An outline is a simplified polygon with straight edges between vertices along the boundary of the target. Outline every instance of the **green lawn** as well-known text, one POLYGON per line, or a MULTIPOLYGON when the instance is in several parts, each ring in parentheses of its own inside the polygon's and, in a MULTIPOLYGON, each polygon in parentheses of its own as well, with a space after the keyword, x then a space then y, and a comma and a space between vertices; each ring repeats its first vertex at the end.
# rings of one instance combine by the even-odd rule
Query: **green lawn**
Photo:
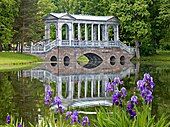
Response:
POLYGON ((156 54, 152 56, 142 57, 141 60, 144 61, 153 61, 153 62, 157 61, 158 63, 158 61, 162 62, 166 61, 170 61, 170 51, 157 51, 157 53, 156 54))
POLYGON ((41 59, 35 56, 30 55, 26 54, 17 53, 11 52, 0 52, 0 70, 16 69, 20 68, 24 68, 29 66, 33 66, 29 64, 37 62, 41 61, 41 59))

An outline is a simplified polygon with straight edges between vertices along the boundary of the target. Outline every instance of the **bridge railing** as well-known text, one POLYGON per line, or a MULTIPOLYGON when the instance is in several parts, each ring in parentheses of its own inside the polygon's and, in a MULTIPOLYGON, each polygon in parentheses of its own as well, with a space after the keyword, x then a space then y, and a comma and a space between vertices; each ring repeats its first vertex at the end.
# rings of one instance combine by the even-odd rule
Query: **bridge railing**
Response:
POLYGON ((129 46, 128 46, 120 41, 117 41, 117 43, 118 43, 120 48, 126 51, 130 54, 135 54, 135 48, 133 48, 129 46))
POLYGON ((128 46, 120 41, 96 41, 98 40, 91 41, 81 40, 83 41, 76 40, 72 40, 70 44, 69 40, 55 40, 51 42, 49 41, 51 40, 44 40, 46 41, 42 41, 35 44, 33 44, 30 46, 25 46, 24 48, 24 52, 36 53, 40 53, 47 52, 54 48, 55 47, 59 46, 62 47, 85 47, 83 48, 90 47, 102 48, 109 47, 119 47, 124 50, 128 52, 130 54, 134 54, 135 52, 134 48, 132 48, 129 46, 128 46), (58 43, 61 42, 60 44, 58 43))
POLYGON ((108 47, 118 47, 118 44, 116 42, 112 41, 84 41, 86 40, 80 41, 75 41, 75 40, 71 42, 71 46, 76 47, 97 47, 101 48, 108 47))

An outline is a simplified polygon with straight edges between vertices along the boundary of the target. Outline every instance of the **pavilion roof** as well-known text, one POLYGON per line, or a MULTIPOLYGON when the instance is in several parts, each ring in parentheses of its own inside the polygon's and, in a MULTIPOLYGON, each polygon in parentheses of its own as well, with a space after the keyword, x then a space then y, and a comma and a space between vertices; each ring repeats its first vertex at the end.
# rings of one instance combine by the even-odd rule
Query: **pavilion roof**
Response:
POLYGON ((72 18, 76 20, 81 20, 96 21, 107 21, 111 19, 114 19, 116 17, 112 16, 99 16, 85 15, 78 15, 66 13, 51 13, 49 14, 59 19, 64 19, 68 17, 72 18))

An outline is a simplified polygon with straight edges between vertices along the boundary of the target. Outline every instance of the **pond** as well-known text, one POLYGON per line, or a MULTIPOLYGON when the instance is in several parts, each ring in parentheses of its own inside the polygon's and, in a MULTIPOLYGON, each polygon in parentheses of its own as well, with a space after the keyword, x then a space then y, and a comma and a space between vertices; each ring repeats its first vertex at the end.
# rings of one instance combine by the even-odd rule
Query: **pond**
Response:
POLYGON ((156 85, 154 93, 154 99, 152 105, 152 113, 158 118, 164 113, 170 113, 170 63, 146 63, 146 62, 131 64, 133 63, 109 63, 113 66, 109 67, 104 65, 105 64, 91 63, 90 65, 86 65, 80 66, 76 63, 69 63, 64 66, 60 63, 44 63, 34 68, 15 71, 6 71, 0 72, 0 124, 4 124, 7 113, 11 114, 17 118, 22 118, 25 123, 28 124, 28 121, 34 124, 36 124, 38 121, 46 112, 47 107, 44 104, 44 85, 50 83, 53 90, 54 94, 58 96, 62 99, 63 105, 65 109, 72 108, 78 109, 87 113, 95 113, 95 107, 100 106, 98 105, 107 106, 112 105, 112 100, 110 95, 106 92, 105 88, 105 84, 117 76, 121 78, 124 82, 124 86, 128 89, 128 92, 133 92, 136 85, 136 81, 142 78, 144 73, 150 73, 153 78, 156 85))

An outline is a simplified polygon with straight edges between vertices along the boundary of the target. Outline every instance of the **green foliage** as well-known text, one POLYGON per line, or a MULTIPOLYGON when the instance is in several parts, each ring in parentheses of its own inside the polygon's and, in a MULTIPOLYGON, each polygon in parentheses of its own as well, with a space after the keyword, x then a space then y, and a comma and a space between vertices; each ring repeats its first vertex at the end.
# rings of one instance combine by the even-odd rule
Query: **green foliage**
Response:
POLYGON ((129 115, 128 114, 124 108, 116 107, 118 106, 113 106, 111 110, 105 109, 101 107, 102 108, 97 111, 97 119, 93 121, 94 126, 99 127, 168 127, 170 124, 170 122, 167 122, 168 117, 164 115, 163 114, 159 121, 155 121, 154 115, 153 117, 151 114, 151 108, 147 105, 143 105, 142 109, 139 112, 136 107, 137 113, 137 117, 133 118, 135 119, 130 119, 129 115))
POLYGON ((159 24, 160 28, 160 33, 159 38, 160 36, 160 42, 163 49, 167 49, 170 50, 170 31, 169 33, 170 29, 170 4, 169 0, 161 0, 160 3, 161 3, 160 5, 159 12, 159 16, 157 18, 157 23, 159 24))
POLYGON ((16 121, 14 117, 11 117, 11 120, 9 124, 1 125, 0 126, 1 127, 18 127, 19 124, 22 124, 22 127, 25 127, 23 122, 22 119, 22 117, 20 120, 16 119, 16 121))
MULTIPOLYGON (((2 49, 2 47, 7 48, 7 45, 11 43, 11 41, 16 44, 18 42, 22 44, 26 42, 29 44, 31 41, 36 42, 42 39, 44 35, 44 24, 41 18, 51 12, 65 12, 77 14, 98 15, 114 15, 120 19, 120 39, 129 43, 133 46, 135 41, 138 41, 142 43, 141 50, 142 55, 150 55, 155 53, 155 49, 158 48, 169 50, 170 48, 170 25, 170 5, 169 0, 128 0, 130 1, 122 0, 69 0, 3 0, 0 4, 0 43, 0 52, 2 49)), ((55 35, 55 30, 52 30, 52 35, 55 35)), ((56 37, 52 36, 52 40, 56 37)))
POLYGON ((110 14, 118 17, 120 21, 121 28, 120 29, 120 37, 122 41, 126 41, 132 45, 136 45, 133 43, 136 41, 140 41, 138 42, 142 43, 141 51, 142 55, 150 55, 154 53, 155 51, 151 38, 152 33, 151 33, 150 14, 148 10, 149 7, 147 2, 143 0, 141 1, 129 1, 131 2, 123 1, 118 1, 111 4, 110 13, 110 14))
MULTIPOLYGON (((91 126, 98 127, 169 127, 170 123, 170 122, 167 121, 168 117, 163 114, 159 120, 157 121, 156 121, 154 116, 151 115, 151 110, 150 106, 146 105, 142 107, 142 110, 138 111, 137 112, 138 116, 131 120, 125 109, 115 106, 114 106, 110 109, 107 108, 107 109, 100 107, 99 111, 98 109, 97 112, 97 118, 91 120, 91 126)), ((36 125, 34 125, 30 123, 30 127, 72 127, 76 126, 77 127, 81 127, 81 125, 80 124, 76 124, 74 125, 70 124, 70 121, 65 120, 65 116, 60 114, 55 114, 51 111, 48 110, 48 114, 42 118, 41 117, 36 125)), ((19 123, 23 123, 21 118, 21 122, 18 122, 18 120, 16 120, 16 123, 12 117, 11 123, 9 125, 7 124, 3 126, 1 124, 1 127, 14 127, 19 123)))
POLYGON ((13 108, 16 106, 12 103, 11 102, 13 98, 14 93, 14 89, 12 85, 11 86, 11 81, 8 80, 8 75, 6 74, 1 74, 0 72, 0 80, 1 78, 0 83, 0 92, 1 90, 0 95, 0 113, 1 111, 0 116, 0 124, 4 123, 2 121, 4 117, 4 116, 8 115, 4 113, 6 112, 11 113, 13 112, 13 108))
POLYGON ((3 47, 5 49, 9 43, 10 43, 14 33, 13 26, 14 20, 17 15, 18 11, 18 0, 4 0, 0 2, 0 51, 1 51, 3 47))

